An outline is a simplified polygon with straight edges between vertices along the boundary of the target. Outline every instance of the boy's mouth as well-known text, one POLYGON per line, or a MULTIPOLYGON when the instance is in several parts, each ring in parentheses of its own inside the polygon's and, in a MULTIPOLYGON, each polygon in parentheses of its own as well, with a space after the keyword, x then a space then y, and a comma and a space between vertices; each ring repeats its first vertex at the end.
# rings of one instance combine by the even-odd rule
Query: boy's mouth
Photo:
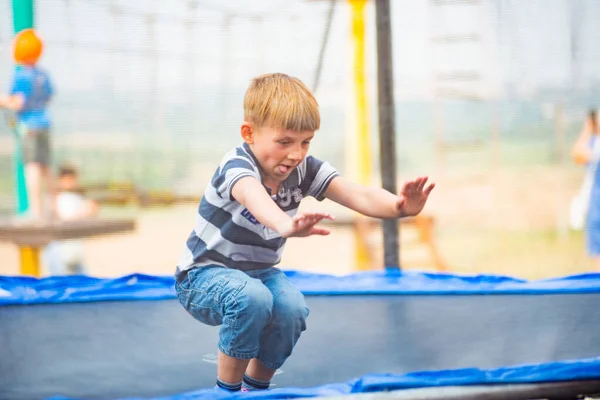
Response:
POLYGON ((289 173, 292 169, 293 167, 287 165, 279 164, 277 168, 278 170, 281 174, 285 174, 289 173))

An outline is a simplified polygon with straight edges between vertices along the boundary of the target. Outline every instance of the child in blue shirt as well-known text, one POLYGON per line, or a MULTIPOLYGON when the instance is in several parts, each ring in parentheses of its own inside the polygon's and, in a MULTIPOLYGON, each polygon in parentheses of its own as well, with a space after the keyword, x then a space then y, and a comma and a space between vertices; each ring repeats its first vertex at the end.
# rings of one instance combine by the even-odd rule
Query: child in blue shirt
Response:
POLYGON ((576 142, 573 147, 572 154, 575 162, 586 166, 586 175, 578 196, 576 198, 577 203, 572 203, 571 207, 578 206, 575 210, 572 207, 571 214, 572 224, 574 219, 582 219, 576 223, 581 224, 585 227, 587 251, 592 260, 595 271, 600 271, 600 168, 598 168, 600 160, 600 142, 599 138, 600 130, 598 126, 598 116, 595 109, 589 111, 588 116, 576 142), (573 212, 575 211, 584 215, 574 217, 573 212))
POLYGON ((328 163, 307 155, 311 142, 320 126, 320 115, 317 101, 300 80, 280 73, 259 76, 251 82, 244 99, 244 121, 241 126, 242 145, 226 154, 205 190, 199 206, 194 228, 188 238, 176 271, 176 289, 179 300, 186 310, 199 321, 212 326, 220 325, 217 387, 229 391, 267 389, 274 374, 290 355, 306 324, 309 311, 302 294, 275 265, 279 263, 287 238, 330 234, 329 230, 317 225, 322 219, 333 219, 330 214, 319 212, 297 212, 301 199, 310 195, 320 201, 326 198, 365 215, 378 218, 398 218, 417 215, 423 208, 434 185, 428 184, 425 177, 406 182, 398 195, 380 188, 357 185, 345 179, 328 163))
POLYGON ((22 151, 31 217, 36 218, 42 217, 44 213, 43 190, 45 186, 48 193, 53 194, 52 176, 50 168, 51 153, 49 133, 51 124, 48 106, 54 92, 48 73, 36 65, 42 53, 43 46, 41 40, 33 29, 25 29, 17 34, 14 41, 13 56, 17 65, 9 93, 7 97, 0 97, 0 107, 11 109, 16 113, 17 121, 24 135, 22 151))

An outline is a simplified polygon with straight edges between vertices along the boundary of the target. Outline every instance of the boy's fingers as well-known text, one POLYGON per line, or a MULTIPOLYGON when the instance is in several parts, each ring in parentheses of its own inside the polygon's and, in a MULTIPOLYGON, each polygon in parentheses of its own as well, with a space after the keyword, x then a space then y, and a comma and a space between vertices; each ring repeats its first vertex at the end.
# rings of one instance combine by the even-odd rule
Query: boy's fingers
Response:
POLYGON ((329 219, 333 220, 335 218, 329 213, 312 212, 306 213, 306 212, 297 214, 292 218, 293 222, 293 230, 296 232, 303 231, 307 230, 309 234, 322 235, 327 235, 331 232, 329 230, 314 226, 323 219, 329 219))
POLYGON ((297 214, 292 217, 293 222, 294 221, 298 221, 304 218, 304 215, 302 214, 297 214))
POLYGON ((311 214, 313 215, 313 216, 321 218, 326 218, 332 216, 328 213, 316 212, 311 214))
POLYGON ((323 235, 323 236, 331 234, 329 233, 331 232, 327 229, 319 227, 313 227, 310 232, 311 234, 316 235, 323 235))
POLYGON ((316 223, 320 221, 326 217, 323 215, 316 215, 314 216, 313 216, 311 220, 315 222, 316 223))
POLYGON ((321 214, 319 220, 327 219, 332 220, 336 219, 332 216, 332 215, 328 213, 323 213, 325 214, 321 214))
POLYGON ((431 183, 424 191, 425 194, 428 195, 429 195, 429 194, 433 189, 435 187, 435 183, 431 183))
POLYGON ((293 217, 293 226, 297 228, 298 227, 305 223, 306 223, 306 219, 304 215, 297 215, 293 217))
POLYGON ((309 213, 305 213, 303 214, 304 216, 314 218, 319 220, 326 219, 334 219, 334 218, 331 214, 327 213, 316 212, 313 212, 309 213))

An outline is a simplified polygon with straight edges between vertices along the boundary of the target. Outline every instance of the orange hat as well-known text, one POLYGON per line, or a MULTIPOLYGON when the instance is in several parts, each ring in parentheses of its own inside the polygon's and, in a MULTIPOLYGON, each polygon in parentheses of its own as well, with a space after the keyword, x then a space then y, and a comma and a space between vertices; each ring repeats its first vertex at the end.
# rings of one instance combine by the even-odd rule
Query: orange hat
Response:
POLYGON ((43 47, 43 43, 33 28, 29 28, 21 31, 14 38, 13 54, 15 62, 21 64, 35 64, 38 60, 42 53, 43 47))

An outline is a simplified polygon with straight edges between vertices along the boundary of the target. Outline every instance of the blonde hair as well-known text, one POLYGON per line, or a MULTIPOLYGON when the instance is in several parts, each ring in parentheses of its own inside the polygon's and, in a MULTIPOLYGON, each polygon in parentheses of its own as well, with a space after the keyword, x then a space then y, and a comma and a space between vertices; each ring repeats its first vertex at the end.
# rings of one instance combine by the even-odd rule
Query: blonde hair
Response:
POLYGON ((296 131, 317 131, 320 126, 320 115, 318 103, 310 91, 303 82, 298 79, 282 73, 272 73, 259 76, 252 80, 245 94, 244 101, 244 117, 246 121, 253 123, 260 127, 267 126, 296 131))

